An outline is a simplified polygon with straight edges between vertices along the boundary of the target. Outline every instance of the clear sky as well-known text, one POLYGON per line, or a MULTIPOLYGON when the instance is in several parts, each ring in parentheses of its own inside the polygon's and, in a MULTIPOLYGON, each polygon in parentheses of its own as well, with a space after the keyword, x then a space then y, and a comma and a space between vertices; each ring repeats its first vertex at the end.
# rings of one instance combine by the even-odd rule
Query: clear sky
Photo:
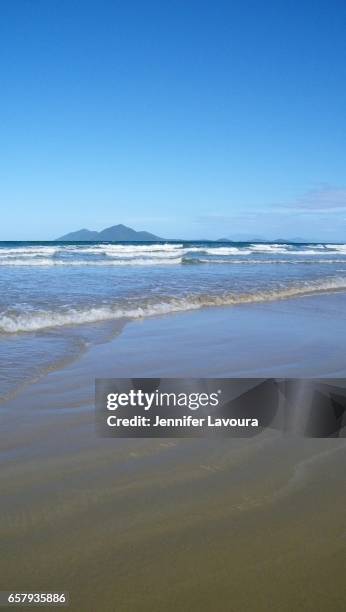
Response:
POLYGON ((247 234, 271 238, 301 236, 309 239, 346 240, 346 0, 272 0, 262 1, 146 0, 0 0, 0 239, 51 239, 78 228, 100 229, 119 222, 166 237, 209 238, 247 234))

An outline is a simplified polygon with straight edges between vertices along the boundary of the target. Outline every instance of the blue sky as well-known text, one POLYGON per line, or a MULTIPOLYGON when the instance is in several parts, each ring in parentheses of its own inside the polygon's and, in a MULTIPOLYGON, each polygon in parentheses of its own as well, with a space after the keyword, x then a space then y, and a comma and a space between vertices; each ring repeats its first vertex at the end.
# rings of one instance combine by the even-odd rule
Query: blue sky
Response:
POLYGON ((209 238, 247 234, 271 238, 301 236, 311 239, 346 240, 346 5, 344 0, 242 2, 189 0, 123 2, 100 0, 2 0, 0 7, 0 239, 51 239, 78 228, 100 229, 119 222, 166 237, 209 238))

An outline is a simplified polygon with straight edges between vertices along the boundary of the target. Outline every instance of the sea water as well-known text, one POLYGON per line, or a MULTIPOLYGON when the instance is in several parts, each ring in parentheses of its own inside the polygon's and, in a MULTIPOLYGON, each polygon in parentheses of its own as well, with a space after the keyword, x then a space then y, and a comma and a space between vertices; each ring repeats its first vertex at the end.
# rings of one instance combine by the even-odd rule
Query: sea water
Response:
POLYGON ((20 386, 36 379, 44 373, 75 358, 93 342, 105 341, 127 321, 206 307, 278 300, 308 295, 346 290, 346 244, 243 243, 227 242, 83 243, 49 242, 1 242, 0 247, 0 398, 7 398, 20 386))

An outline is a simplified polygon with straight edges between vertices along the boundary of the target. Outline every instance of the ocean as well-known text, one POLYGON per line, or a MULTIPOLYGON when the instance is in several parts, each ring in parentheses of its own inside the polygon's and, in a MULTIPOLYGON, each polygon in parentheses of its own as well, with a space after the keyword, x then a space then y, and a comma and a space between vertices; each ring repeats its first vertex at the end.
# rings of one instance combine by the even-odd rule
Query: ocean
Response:
POLYGON ((302 296, 346 290, 346 244, 241 243, 199 242, 165 243, 88 243, 44 242, 0 242, 0 397, 5 400, 24 385, 76 358, 92 343, 105 341, 119 332, 126 321, 207 307, 279 300, 302 296))

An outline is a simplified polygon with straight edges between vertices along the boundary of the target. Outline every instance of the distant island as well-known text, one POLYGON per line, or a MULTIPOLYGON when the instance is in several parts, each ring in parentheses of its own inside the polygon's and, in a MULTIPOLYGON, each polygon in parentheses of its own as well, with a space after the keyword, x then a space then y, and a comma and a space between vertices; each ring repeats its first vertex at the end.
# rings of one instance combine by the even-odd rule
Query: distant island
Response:
MULTIPOLYGON (((172 239, 163 238, 146 231, 137 231, 129 227, 122 224, 117 224, 98 232, 86 229, 82 229, 63 235, 54 241, 79 242, 89 241, 94 242, 148 242, 163 241, 170 242, 183 241, 183 239, 172 239)), ((321 242, 316 240, 308 240, 301 237, 269 239, 249 234, 235 234, 231 237, 225 237, 215 240, 203 240, 199 239, 184 240, 187 242, 191 241, 202 242, 232 242, 287 243, 306 243, 321 242)))
POLYGON ((159 241, 163 239, 147 231, 137 231, 122 224, 118 224, 107 228, 99 232, 86 229, 81 229, 62 236, 55 241, 92 241, 96 242, 103 241, 124 241, 133 242, 138 241, 142 242, 155 241, 159 241))

